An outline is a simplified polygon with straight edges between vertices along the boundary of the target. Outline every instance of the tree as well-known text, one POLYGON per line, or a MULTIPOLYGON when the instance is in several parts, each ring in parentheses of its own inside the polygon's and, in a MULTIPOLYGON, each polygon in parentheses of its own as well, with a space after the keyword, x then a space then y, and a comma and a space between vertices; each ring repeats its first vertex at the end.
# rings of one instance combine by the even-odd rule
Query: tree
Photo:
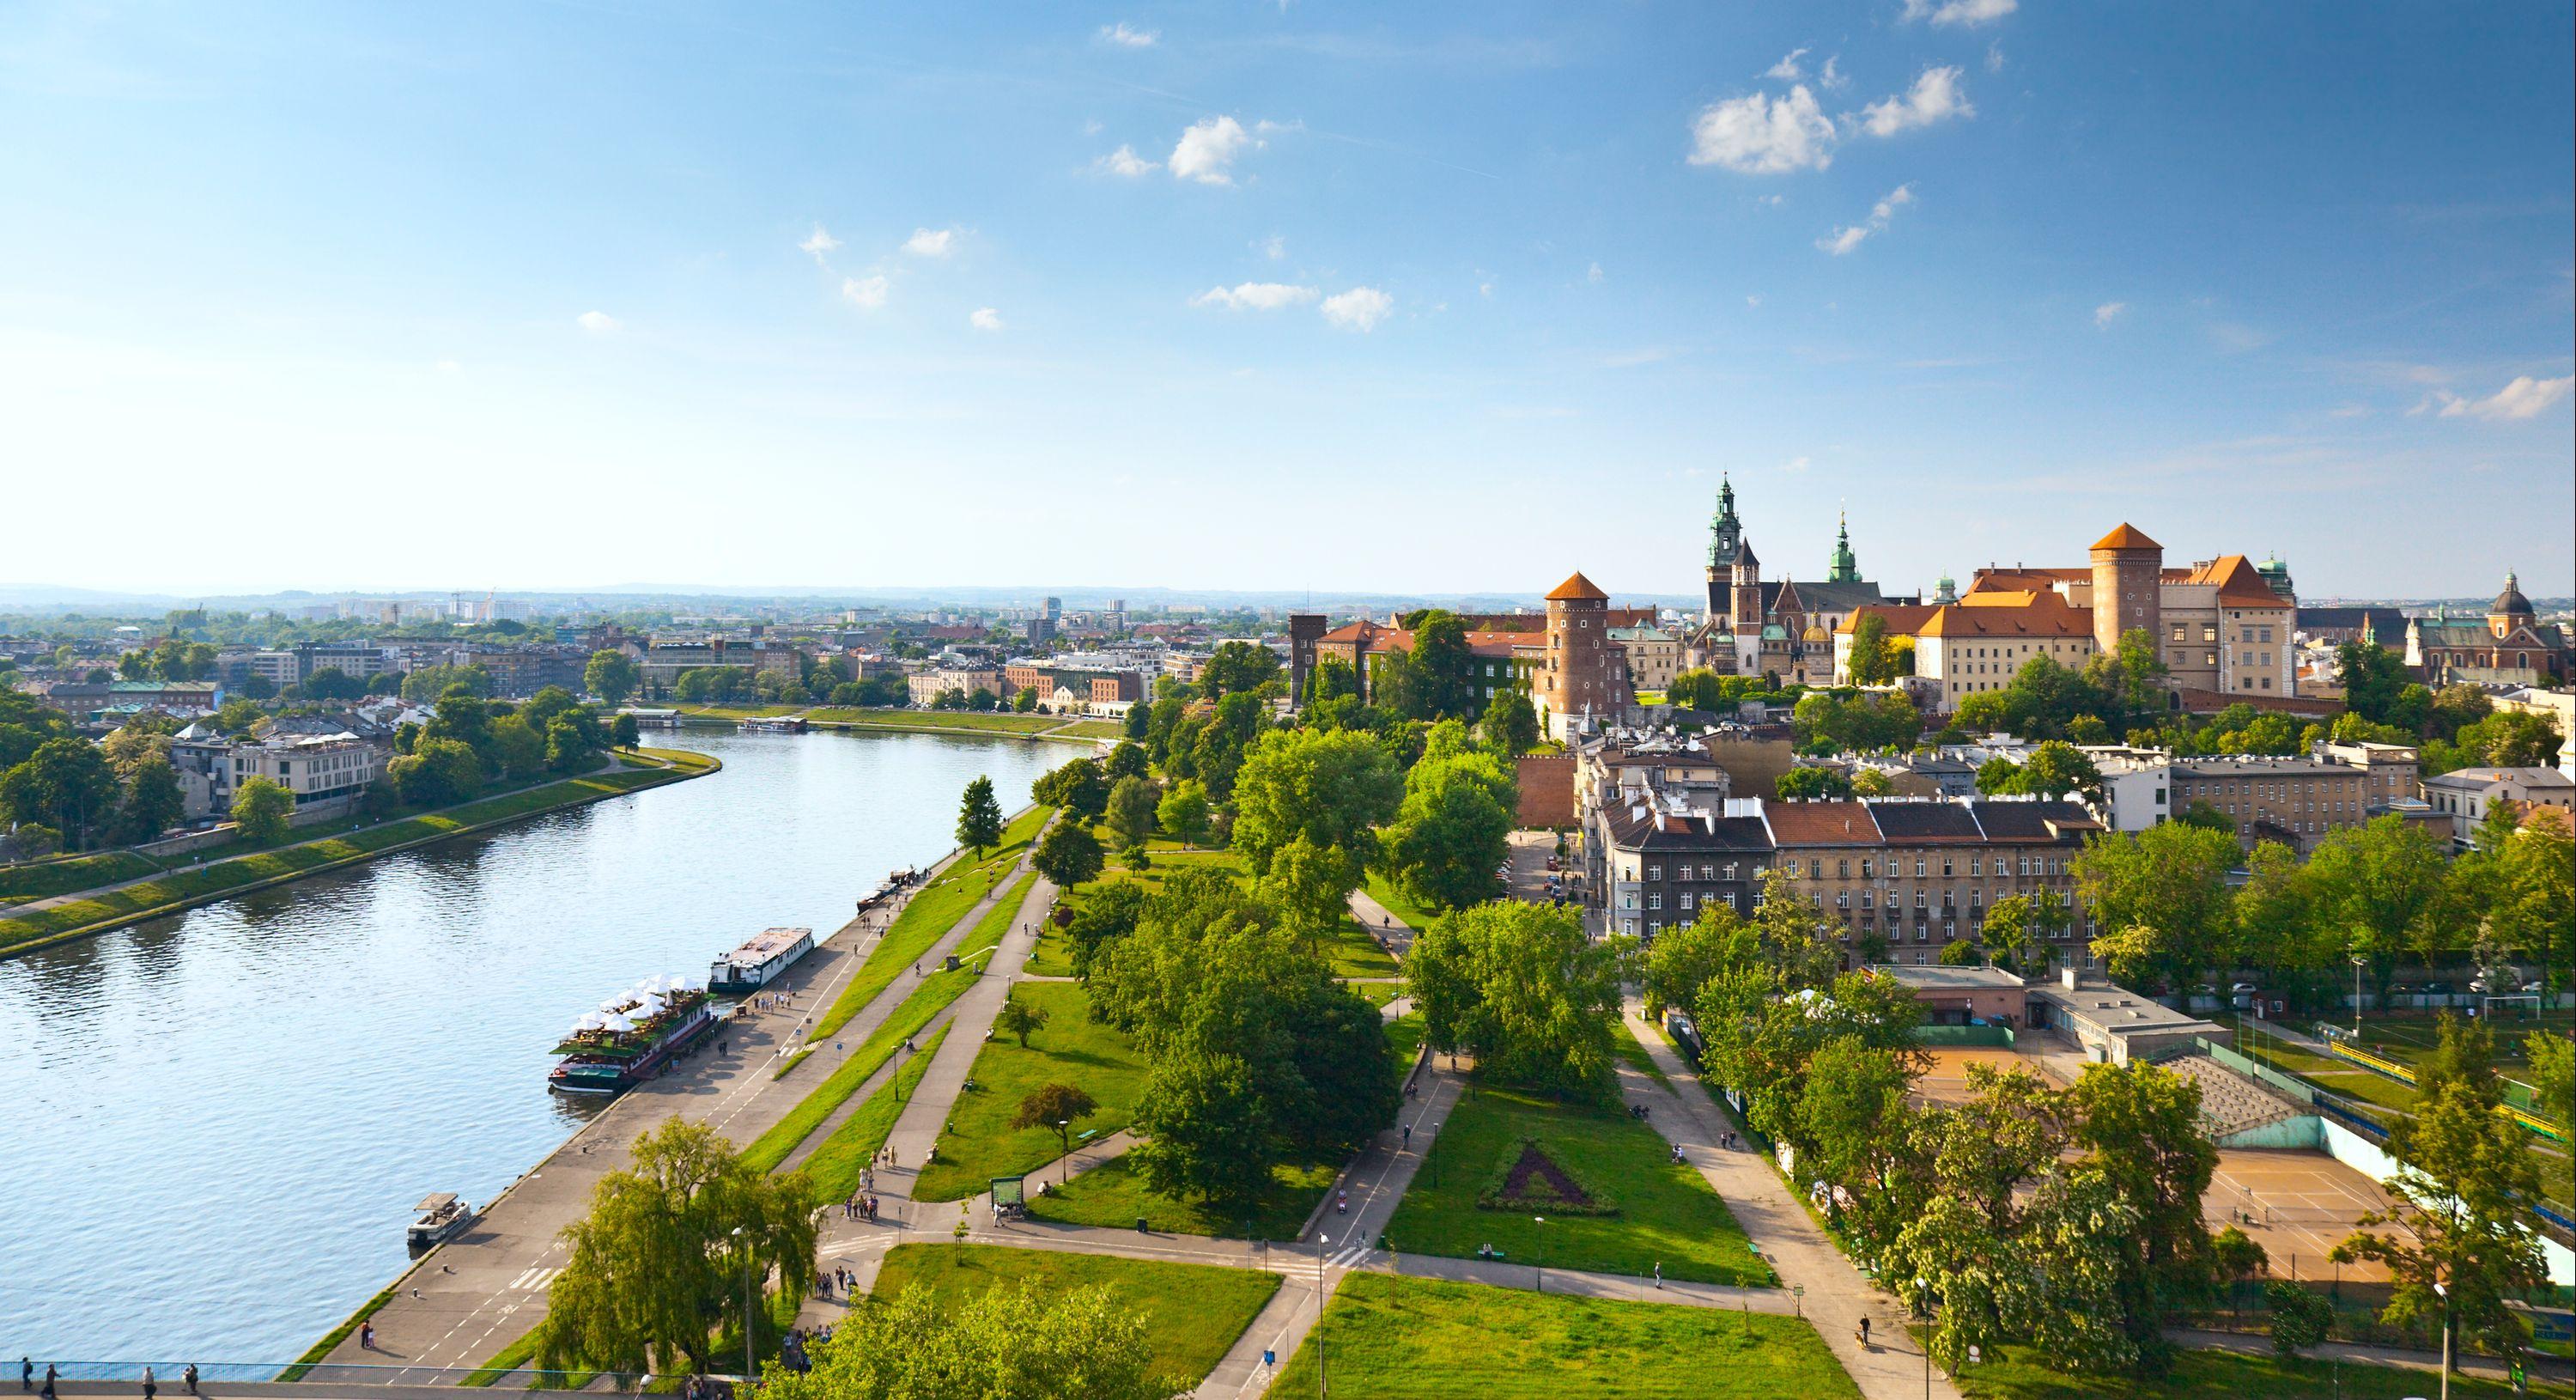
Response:
POLYGON ((1121 846, 1142 846, 1154 828, 1158 797, 1152 780, 1141 776, 1128 776, 1118 780, 1109 792, 1105 814, 1107 827, 1119 840, 1121 846))
POLYGON ((2019 770, 2017 791, 2054 799, 2073 794, 2089 796, 2098 795, 2101 789, 2102 776, 2092 760, 2072 745, 2057 740, 2041 743, 2019 770))
POLYGON ((471 748, 458 739, 423 737, 415 741, 412 752, 389 763, 386 773, 400 799, 410 806, 425 808, 450 806, 473 798, 483 782, 483 767, 471 748))
POLYGON ((2327 1339, 2334 1312, 2333 1302, 2294 1279, 2272 1279, 2265 1283, 2264 1295, 2270 1315, 2269 1330, 2276 1354, 2293 1357, 2327 1339))
POLYGON ((1295 730, 1264 733, 1243 758, 1236 782, 1232 842, 1255 874, 1265 873, 1273 853, 1301 835, 1317 846, 1341 846, 1365 870, 1377 860, 1376 828, 1393 818, 1404 795, 1405 780, 1374 737, 1360 732, 1295 730))
POLYGON ((239 684, 231 688, 238 697, 255 702, 274 699, 279 690, 274 680, 257 671, 244 674, 239 684))
POLYGON ((2237 835, 2238 827, 2236 821, 2206 799, 2193 799, 2184 812, 2175 817, 2175 821, 2185 825, 2221 833, 2232 838, 2237 835))
POLYGON ((1857 798, 1885 797, 1894 795, 1893 783, 1885 772, 1876 768, 1861 768, 1852 775, 1850 785, 1852 795, 1857 798))
POLYGON ((1123 740, 1111 750, 1103 764, 1104 776, 1113 784, 1126 778, 1150 776, 1150 761, 1142 746, 1131 740, 1123 740))
POLYGON ((1884 616, 1873 610, 1863 610, 1855 622, 1849 654, 1848 671, 1852 682, 1865 686, 1883 685, 1892 681, 1896 674, 1895 659, 1890 645, 1884 616))
POLYGON ((2127 1065, 2087 1064, 2067 1094, 2077 1118, 2073 1144, 2087 1151, 2078 1168, 2099 1172, 2135 1214, 2135 1224, 2121 1236, 2116 1289, 2123 1327, 2141 1365, 2160 1372, 2168 1346, 2163 1337, 2164 1314, 2199 1293, 2210 1274, 2210 1238, 2201 1216, 2201 1202, 2214 1173, 2218 1151, 2199 1123, 2202 1089, 2196 1079, 2141 1061, 2127 1065))
POLYGON ((2049 916, 2054 912, 2028 894, 2017 894, 2000 899, 1988 909, 1979 931, 1979 938, 2005 962, 2026 975, 2031 970, 2034 953, 2044 963, 2047 936, 2056 926, 2049 916))
MULTIPOLYGON (((1021 1048, 1027 1048, 1029 1034, 1044 1027, 1051 1015, 1046 1008, 1012 998, 1006 1000, 1004 1006, 997 1012, 993 1023, 995 1028, 1016 1038, 1021 1048)), ((1023 1123, 1014 1123, 1014 1128, 1028 1126, 1023 1123)))
POLYGON ((158 759, 166 760, 170 750, 170 738, 141 724, 129 723, 100 741, 98 748, 120 780, 130 781, 136 767, 147 760, 158 759))
POLYGON ((1098 819, 1105 809, 1110 788, 1101 763, 1096 759, 1085 757, 1067 762, 1038 779, 1032 786, 1032 795, 1042 803, 1064 808, 1070 819, 1086 823, 1098 819))
POLYGON ((620 749, 634 749, 640 745, 640 731, 634 716, 621 714, 610 719, 607 728, 608 739, 613 746, 620 749))
POLYGON ((101 750, 89 740, 67 736, 42 739, 23 761, 0 776, 0 804, 15 822, 48 826, 70 844, 82 848, 103 831, 122 793, 116 773, 101 750))
POLYGON ((311 699, 341 701, 359 699, 367 693, 364 680, 334 667, 323 667, 316 670, 304 679, 300 688, 303 695, 311 699))
POLYGON ((1775 782, 1775 793, 1783 800, 1838 800, 1851 798, 1853 791, 1852 779, 1839 768, 1820 765, 1800 765, 1783 772, 1775 782))
POLYGON ((1936 960, 1939 965, 1974 967, 1984 965, 1978 944, 1970 939, 1955 939, 1941 946, 1936 960))
POLYGON ((1004 820, 989 776, 980 775, 966 784, 954 836, 960 846, 971 849, 979 862, 987 850, 998 844, 1004 828, 1004 820))
POLYGON ((2154 943, 2124 942, 2136 975, 2171 985, 2192 969, 2212 964, 2228 930, 2227 876, 2240 857, 2237 842, 2220 833, 2169 823, 2133 834, 2113 832, 2094 839, 2071 862, 2078 892, 2102 927, 2123 938, 2133 929, 2152 930, 2154 943))
MULTIPOLYGON (((1059 1083, 1047 1083, 1024 1097, 1010 1125, 1015 1131, 1036 1127, 1051 1129, 1059 1133, 1061 1155, 1070 1156, 1070 1126, 1095 1113, 1098 1106, 1092 1097, 1079 1088, 1059 1083)), ((1001 1028, 1019 1033, 1023 1049, 1026 1043, 1026 1030, 1012 1024, 1001 1028)), ((1006 1003, 1005 1011, 1020 1005, 1016 1001, 1006 1003)), ((1044 1024, 1044 1012, 1039 1010, 1037 1024, 1044 1024)))
POLYGON ((1126 740, 1141 743, 1146 739, 1150 728, 1152 713, 1150 705, 1137 703, 1130 705, 1122 718, 1122 731, 1126 740))
POLYGON ((1341 847, 1318 847, 1302 835, 1275 853, 1268 872, 1259 878, 1258 890, 1278 908, 1287 927, 1303 939, 1309 953, 1319 953, 1322 942, 1348 918, 1348 895, 1361 883, 1361 870, 1341 847))
MULTIPOLYGON (((2399 656, 2372 642, 2354 640, 2337 646, 2338 677, 2349 711, 2372 723, 2396 724, 2400 694, 2407 684, 2405 667, 2399 656)), ((2411 733, 2416 726, 2410 722, 2402 726, 2411 733)))
POLYGON ((228 700, 217 710, 213 721, 217 728, 229 736, 238 736, 250 732, 265 716, 259 705, 248 700, 236 698, 228 700))
POLYGON ((1134 1124, 1147 1140, 1131 1151, 1149 1188, 1163 1195, 1206 1200, 1227 1211, 1247 1210, 1268 1190, 1278 1153, 1276 1120, 1249 1064, 1239 1056, 1184 1048, 1155 1060, 1134 1124))
POLYGON ((2310 856, 2305 874, 2312 907, 2319 922, 2346 935, 2351 953, 2369 957, 2383 986, 2399 955, 2411 949, 2429 954, 2465 945, 2464 930, 2449 917, 2454 911, 2447 894, 2448 860, 2445 843, 2403 817, 2393 814, 2330 833, 2310 856))
POLYGON ((2525 1054, 2540 1115, 2564 1126, 2576 1122, 2576 1044, 2563 1035, 2532 1033, 2524 1039, 2525 1054))
POLYGON ((1610 1090, 1613 1032, 1619 1009, 1622 953, 1615 941, 1596 943, 1586 937, 1576 913, 1537 905, 1498 902, 1444 914, 1417 938, 1405 963, 1406 988, 1426 1014, 1426 1041, 1438 1048, 1473 1053, 1479 1076, 1583 1099, 1605 1097, 1610 1090))
POLYGON ((1193 780, 1173 784, 1164 793, 1155 810, 1156 824, 1189 847, 1205 844, 1209 835, 1211 812, 1204 786, 1193 780))
POLYGON ((1198 682, 1206 699, 1216 701, 1228 695, 1253 693, 1278 676, 1281 668, 1277 654, 1256 642, 1230 641, 1219 644, 1201 668, 1198 682))
POLYGON ((1406 794, 1385 836, 1392 869, 1406 893, 1433 909, 1457 908, 1491 899, 1499 892, 1495 871, 1509 856, 1509 836, 1519 807, 1516 782, 1491 755, 1473 753, 1421 760, 1406 778, 1406 794))
POLYGON ((1030 713, 1037 709, 1040 700, 1034 687, 1022 687, 1012 696, 1011 707, 1015 713, 1030 713))
POLYGON ((979 1295, 948 1301, 920 1283, 850 1313, 825 1341, 808 1343, 809 1371, 800 1372, 773 1364, 762 1379, 765 1400, 1045 1400, 1078 1395, 1094 1400, 1165 1400, 1183 1388, 1158 1366, 1147 1333, 1146 1312, 1108 1286, 1076 1288, 1059 1294, 1046 1292, 1026 1279, 1014 1287, 997 1284, 979 1295))
POLYGON ((1483 742, 1507 756, 1517 757, 1531 749, 1539 740, 1539 728, 1535 710, 1526 691, 1517 684, 1498 689, 1487 706, 1479 727, 1483 742))
POLYGON ((583 678, 585 687, 612 708, 623 705, 636 691, 641 681, 641 668, 633 658, 617 649, 601 649, 593 653, 585 664, 583 678))
POLYGON ((166 757, 150 756, 129 767, 117 819, 121 837, 130 844, 152 840, 169 827, 176 825, 184 814, 185 802, 175 769, 166 757))
POLYGON ((287 833, 296 804, 295 795, 287 788, 265 777, 251 777, 238 785, 229 811, 242 839, 257 844, 271 844, 283 839, 287 833))
POLYGON ((979 686, 966 696, 964 708, 973 712, 992 712, 1000 707, 1000 698, 991 690, 979 686))
POLYGON ((1861 1036, 1845 1034, 1827 1041, 1810 1060, 1795 1110, 1802 1138, 1817 1149, 1800 1167, 1802 1175, 1840 1185, 1852 1200, 1849 1223, 1871 1254, 1891 1241, 1928 1193, 1915 1164, 1909 1161, 1909 1141, 1916 1133, 1908 1098, 1917 1077, 1915 1062, 1893 1050, 1871 1045, 1861 1036))
POLYGON ((527 779, 545 770, 547 756, 546 739, 524 716, 514 713, 491 721, 488 729, 487 758, 504 775, 514 779, 527 779))
POLYGON ((1692 1009, 1703 987, 1724 971, 1751 963, 1756 956, 1755 933, 1730 904, 1708 899, 1692 922, 1667 927, 1642 952, 1640 978, 1642 999, 1649 1015, 1659 1015, 1668 1008, 1692 1009))
POLYGON ((746 1337, 765 1314, 745 1315, 745 1276, 766 1279, 775 1271, 782 1295, 801 1298, 815 1277, 816 1218, 809 1208, 810 1185, 802 1172, 773 1175, 746 1162, 711 1128, 674 1116, 634 1141, 630 1166, 607 1173, 595 1186, 587 1214, 561 1231, 569 1257, 550 1287, 547 1313, 536 1333, 537 1364, 551 1370, 587 1367, 672 1374, 713 1369, 712 1322, 729 1318, 746 1337))
POLYGON ((1398 708, 1408 717, 1427 720, 1474 718, 1478 688, 1473 677, 1475 663, 1463 619, 1445 609, 1431 609, 1420 617, 1413 628, 1413 646, 1404 668, 1408 702, 1398 708))
POLYGON ((1061 820, 1051 825, 1039 844, 1032 862, 1037 871, 1060 888, 1068 889, 1097 878, 1106 863, 1103 848, 1086 825, 1070 820, 1061 820))

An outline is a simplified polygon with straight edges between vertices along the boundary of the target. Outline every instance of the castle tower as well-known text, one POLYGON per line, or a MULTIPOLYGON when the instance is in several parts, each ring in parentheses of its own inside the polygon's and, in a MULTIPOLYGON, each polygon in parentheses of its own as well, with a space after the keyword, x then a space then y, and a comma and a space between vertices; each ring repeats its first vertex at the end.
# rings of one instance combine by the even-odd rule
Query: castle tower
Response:
POLYGON ((2160 601, 2162 545, 2125 522, 2090 548, 2092 572, 2091 602, 2096 645, 2105 654, 2115 651, 2120 637, 2131 628, 2143 628, 2151 638, 2161 637, 2160 601))
POLYGON ((1624 653, 1609 637, 1608 597, 1578 570, 1546 596, 1546 661, 1537 691, 1548 712, 1547 721, 1553 737, 1564 738, 1567 724, 1585 717, 1614 718, 1622 714, 1631 702, 1624 653))
POLYGON ((1837 545, 1830 560, 1827 581, 1837 583, 1857 582, 1859 577, 1856 565, 1856 559, 1849 545, 1847 520, 1846 516, 1839 519, 1837 545))
POLYGON ((2518 580, 2514 572, 2509 569, 2504 589, 2490 605, 2487 620, 2491 635, 2500 639, 2511 636, 2517 629, 2533 626, 2536 611, 2518 586, 2518 580))
POLYGON ((1737 517, 1731 483, 1722 473, 1717 513, 1712 520, 1710 545, 1706 573, 1708 605, 1707 615, 1712 626, 1718 619, 1731 615, 1732 564, 1743 543, 1741 522, 1737 517))

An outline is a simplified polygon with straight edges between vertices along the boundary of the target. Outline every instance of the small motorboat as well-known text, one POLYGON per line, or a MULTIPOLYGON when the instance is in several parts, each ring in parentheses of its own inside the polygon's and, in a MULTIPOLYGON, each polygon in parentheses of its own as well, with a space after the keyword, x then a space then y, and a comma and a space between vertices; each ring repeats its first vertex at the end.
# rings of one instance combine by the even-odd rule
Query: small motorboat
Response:
POLYGON ((414 1208, 420 1215, 407 1229, 407 1244, 412 1251, 424 1251, 459 1234, 478 1218, 473 1208, 452 1193, 436 1193, 427 1197, 414 1208))

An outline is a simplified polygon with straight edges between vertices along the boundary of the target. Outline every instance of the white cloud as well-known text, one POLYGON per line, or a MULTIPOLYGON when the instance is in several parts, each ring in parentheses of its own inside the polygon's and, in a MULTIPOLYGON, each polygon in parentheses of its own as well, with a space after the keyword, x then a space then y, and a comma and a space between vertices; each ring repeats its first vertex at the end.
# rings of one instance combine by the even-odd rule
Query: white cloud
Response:
POLYGON ((2525 420, 2533 418, 2569 396, 2576 383, 2576 376, 2541 380, 2519 375, 2494 395, 2481 399, 2466 399, 2446 393, 2436 396, 2443 402, 2439 414, 2444 417, 2472 416, 2492 421, 2525 420))
POLYGON ((2005 66, 2005 56, 1998 40, 1990 43, 1984 62, 1985 71, 1991 74, 2001 72, 2005 66))
POLYGON ((596 310, 584 312, 576 318, 577 324, 583 331, 596 335, 610 334, 622 329, 622 323, 614 317, 596 310))
POLYGON ((2106 327, 2126 312, 2129 306, 2125 302, 2113 301, 2098 305, 2093 312, 2093 320, 2097 328, 2106 327))
POLYGON ((1836 256, 1848 254, 1869 237, 1886 229, 1898 209, 1913 202, 1911 187, 1910 183, 1900 186, 1874 205, 1868 220, 1861 224, 1841 228, 1816 242, 1818 247, 1836 256))
POLYGON ((1159 40, 1159 31, 1137 30, 1123 21, 1100 28, 1097 36, 1104 42, 1121 47, 1134 48, 1153 47, 1159 40))
POLYGON ((1822 86, 1829 90, 1839 90, 1849 85, 1850 78, 1839 70, 1839 54, 1828 58, 1819 76, 1819 80, 1822 86))
POLYGON ((798 247, 820 261, 829 253, 843 246, 842 242, 830 235, 824 227, 817 223, 809 237, 799 243, 798 247))
POLYGON ((1693 121, 1692 165, 1716 164, 1742 173, 1777 174, 1808 168, 1823 169, 1830 164, 1835 131, 1806 86, 1799 85, 1782 98, 1768 98, 1761 92, 1709 105, 1693 121))
POLYGON ((1490 299, 1493 294, 1495 284, 1491 281, 1481 281, 1478 286, 1479 296, 1490 299))
POLYGON ((1949 118, 1974 116, 1974 111, 1958 85, 1963 70, 1955 66, 1925 69, 1908 93, 1866 105, 1860 117, 1861 126, 1872 136, 1886 137, 1911 128, 1928 126, 1949 118))
POLYGON ((1748 294, 1745 299, 1748 308, 1760 307, 1762 299, 1759 294, 1748 294))
POLYGON ((844 297, 856 306, 867 309, 880 308, 886 304, 890 287, 888 279, 881 275, 844 279, 841 290, 844 297))
POLYGON ((1799 60, 1811 50, 1803 47, 1792 51, 1764 73, 1765 77, 1794 83, 1804 76, 1799 60))
POLYGON ((918 228, 903 246, 903 251, 916 256, 945 259, 953 251, 956 234, 954 229, 938 229, 918 228))
POLYGON ((970 327, 980 331, 1001 331, 1004 323, 997 309, 985 306, 974 311, 969 316, 970 327))
POLYGON ((1785 472, 1796 474, 1806 473, 1811 464, 1811 459, 1806 456, 1798 456, 1783 463, 1781 469, 1785 472))
MULTIPOLYGON (((1262 144, 1231 115, 1200 120, 1184 131, 1167 162, 1174 177, 1215 185, 1233 184, 1230 168, 1235 159, 1247 149, 1257 149, 1262 144)), ((1264 131, 1277 128, 1263 122, 1264 131)))
POLYGON ((1587 273, 1587 280, 1591 283, 1597 285, 1605 281, 1605 274, 1600 264, 1596 261, 1590 264, 1587 273))
POLYGON ((1938 0, 1906 0, 1901 19, 1908 21, 1927 19, 1935 25, 1956 25, 1972 27, 2000 19, 2018 10, 2018 0, 1938 0))
POLYGON ((1279 260, 1285 258, 1286 250, 1284 235, 1273 234, 1254 243, 1253 247, 1272 260, 1279 260))
POLYGON ((1140 177, 1160 168, 1159 163, 1140 157, 1130 145, 1121 144, 1115 151, 1099 158, 1095 163, 1095 168, 1107 173, 1128 178, 1140 177))
POLYGON ((1340 328, 1365 332, 1371 331, 1391 314, 1393 301, 1390 295, 1378 289, 1363 286, 1353 288, 1325 299, 1320 308, 1325 319, 1340 328))
POLYGON ((1192 305, 1220 307, 1231 310, 1273 310, 1314 301, 1319 294, 1316 288, 1281 283, 1245 282, 1231 288, 1216 287, 1192 299, 1192 305))

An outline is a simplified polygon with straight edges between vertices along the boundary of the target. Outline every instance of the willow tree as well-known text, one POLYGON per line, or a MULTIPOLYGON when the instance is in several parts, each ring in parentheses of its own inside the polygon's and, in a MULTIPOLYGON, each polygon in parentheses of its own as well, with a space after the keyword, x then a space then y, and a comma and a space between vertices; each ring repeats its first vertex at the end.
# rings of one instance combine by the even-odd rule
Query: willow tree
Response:
POLYGON ((712 1370, 714 1325, 730 1321, 747 1330, 754 1324, 744 1313, 751 1281, 776 1277, 782 1295, 801 1298, 816 1277, 816 1229, 803 1172, 774 1176, 747 1165, 713 1129, 675 1117, 636 1140, 631 1167, 606 1174, 595 1187, 589 1212, 561 1232, 571 1258, 551 1286, 548 1313, 536 1332, 540 1368, 676 1373, 712 1370))

